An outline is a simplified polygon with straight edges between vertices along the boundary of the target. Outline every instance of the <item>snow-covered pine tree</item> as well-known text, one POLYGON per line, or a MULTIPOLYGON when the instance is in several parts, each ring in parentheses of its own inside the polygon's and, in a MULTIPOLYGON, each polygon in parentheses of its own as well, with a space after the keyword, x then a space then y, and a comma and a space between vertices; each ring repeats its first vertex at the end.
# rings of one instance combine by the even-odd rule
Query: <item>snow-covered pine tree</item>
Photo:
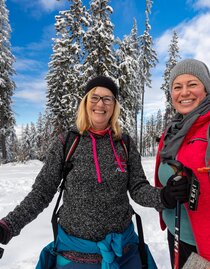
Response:
POLYGON ((136 69, 134 72, 132 82, 132 90, 133 92, 134 90, 136 99, 134 101, 134 105, 135 113, 134 118, 135 116, 135 136, 134 136, 137 146, 138 140, 138 118, 137 118, 141 105, 142 91, 141 93, 142 88, 141 85, 141 81, 139 78, 141 75, 141 69, 138 61, 140 54, 140 37, 138 36, 138 32, 136 19, 134 19, 134 23, 130 36, 131 42, 133 49, 133 54, 135 61, 137 58, 137 62, 136 69))
POLYGON ((132 50, 130 46, 130 40, 128 36, 124 36, 123 40, 121 42, 118 38, 117 42, 119 43, 119 47, 116 51, 116 55, 118 63, 118 76, 120 91, 119 100, 122 105, 121 108, 121 115, 120 119, 122 128, 131 134, 132 137, 134 137, 135 131, 135 119, 134 112, 135 110, 133 106, 134 105, 133 100, 135 100, 135 93, 132 92, 130 88, 130 84, 132 80, 133 73, 135 69, 135 59, 133 59, 132 54, 132 50))
POLYGON ((156 126, 157 122, 156 121, 156 117, 153 115, 151 115, 150 120, 150 127, 151 125, 150 129, 151 145, 151 155, 154 156, 155 156, 156 142, 156 126))
POLYGON ((45 111, 45 112, 42 117, 42 126, 43 124, 42 133, 42 156, 41 154, 42 159, 40 160, 44 160, 46 156, 47 151, 48 151, 51 144, 52 143, 52 139, 49 139, 49 137, 51 138, 53 133, 54 127, 52 124, 51 118, 49 112, 47 108, 45 111))
POLYGON ((49 137, 52 137, 53 129, 51 121, 49 117, 49 114, 47 110, 46 110, 44 114, 40 113, 38 119, 36 123, 36 140, 35 138, 36 144, 36 155, 38 160, 42 161, 45 159, 47 151, 48 150, 50 145, 53 140, 54 139, 49 139, 49 137))
POLYGON ((168 53, 169 51, 169 57, 167 63, 166 61, 166 66, 163 77, 164 79, 164 81, 161 87, 162 90, 164 91, 166 99, 166 105, 164 117, 164 127, 166 127, 175 113, 175 111, 172 105, 171 94, 170 95, 169 83, 170 73, 171 69, 175 66, 179 58, 181 58, 179 54, 178 40, 178 36, 175 30, 173 33, 172 38, 170 43, 168 53))
POLYGON ((65 11, 61 11, 57 17, 56 15, 56 21, 55 25, 57 38, 54 38, 53 52, 49 66, 49 71, 47 77, 48 91, 47 95, 48 101, 47 105, 50 111, 53 125, 55 129, 55 133, 60 132, 68 128, 74 120, 75 107, 80 96, 78 90, 80 88, 81 62, 83 54, 82 40, 84 33, 84 27, 88 26, 87 13, 80 0, 71 0, 70 9, 65 11), (75 106, 71 106, 75 103, 75 106))
POLYGON ((144 100, 145 86, 149 87, 150 89, 151 85, 151 73, 150 69, 155 67, 158 61, 157 56, 157 54, 153 48, 153 42, 152 37, 150 34, 151 27, 149 23, 149 15, 151 12, 152 3, 154 3, 150 0, 146 0, 146 8, 145 15, 146 13, 145 29, 144 33, 140 38, 140 54, 139 59, 140 73, 141 87, 142 87, 141 92, 142 97, 141 95, 140 121, 141 125, 140 130, 140 155, 142 152, 142 134, 143 128, 144 106, 144 100))
POLYGON ((30 160, 30 155, 31 151, 30 146, 30 131, 29 124, 25 124, 27 125, 24 127, 22 127, 21 140, 20 145, 21 159, 19 159, 23 162, 28 161, 26 160, 30 160))
POLYGON ((84 92, 82 87, 83 83, 82 64, 84 56, 84 51, 83 40, 86 29, 90 23, 90 18, 89 14, 86 9, 86 7, 82 5, 82 0, 71 0, 70 10, 62 12, 64 17, 68 23, 69 39, 69 51, 71 55, 71 59, 68 74, 64 85, 67 89, 67 95, 63 95, 62 102, 65 107, 67 122, 68 126, 66 126, 66 129, 70 128, 75 122, 75 115, 80 101, 82 97, 84 92))
POLYGON ((6 147, 7 155, 6 162, 13 162, 17 160, 17 152, 18 144, 18 140, 15 129, 13 128, 11 128, 11 130, 7 136, 6 137, 6 147))
POLYGON ((156 114, 152 114, 147 120, 143 127, 143 135, 142 144, 143 146, 142 151, 142 155, 147 156, 155 156, 156 154, 158 144, 163 131, 163 118, 161 110, 159 109, 156 114))
POLYGON ((155 115, 154 117, 153 113, 147 121, 146 128, 146 132, 147 142, 146 144, 142 150, 142 155, 154 156, 155 154, 156 136, 156 126, 155 115))
POLYGON ((7 143, 7 139, 13 138, 15 137, 15 133, 14 129, 15 121, 14 115, 11 107, 12 99, 11 99, 15 89, 15 84, 11 77, 16 73, 12 67, 15 59, 11 51, 10 36, 11 32, 11 28, 9 22, 9 13, 6 6, 5 0, 0 0, 0 160, 4 162, 8 162, 8 156, 11 156, 11 151, 9 154, 10 147, 7 148, 7 145, 11 144, 9 140, 7 143))
POLYGON ((151 150, 152 143, 151 134, 151 124, 150 119, 147 119, 145 122, 144 126, 143 124, 142 139, 142 155, 145 156, 150 156, 152 155, 151 150))
POLYGON ((161 110, 160 109, 157 111, 156 118, 156 127, 155 134, 156 132, 155 136, 156 142, 159 142, 159 140, 161 136, 163 131, 164 131, 163 128, 163 118, 161 110))
POLYGON ((119 100, 122 105, 121 116, 121 120, 123 128, 127 130, 135 140, 137 144, 137 112, 139 108, 139 101, 140 97, 139 90, 139 81, 137 77, 138 63, 137 59, 138 59, 139 48, 138 44, 137 29, 136 21, 134 21, 134 25, 131 32, 130 36, 124 36, 122 41, 118 38, 116 41, 119 47, 116 51, 116 56, 118 68, 118 77, 120 89, 120 93, 119 100))
POLYGON ((44 159, 43 146, 43 128, 44 130, 43 118, 42 113, 39 113, 38 119, 36 123, 36 155, 38 160, 42 161, 44 159))
POLYGON ((23 162, 25 161, 24 156, 22 144, 22 139, 24 132, 24 127, 22 124, 21 129, 20 135, 17 141, 15 150, 16 160, 18 162, 23 162))
POLYGON ((30 139, 30 159, 32 160, 37 159, 37 153, 36 155, 37 150, 37 146, 36 141, 37 132, 36 128, 35 123, 31 122, 30 125, 29 133, 30 139))
POLYGON ((149 118, 144 125, 142 145, 143 145, 142 151, 142 155, 147 156, 155 156, 156 154, 158 143, 160 138, 163 131, 162 129, 163 123, 161 110, 158 110, 156 114, 152 114, 149 118))
POLYGON ((84 84, 92 77, 98 75, 105 75, 115 77, 116 72, 117 68, 113 50, 113 44, 114 38, 113 31, 114 27, 110 20, 110 15, 113 11, 112 7, 108 5, 109 0, 90 0, 90 8, 89 12, 91 16, 91 22, 83 39, 85 51, 85 58, 83 64, 83 72, 84 84))

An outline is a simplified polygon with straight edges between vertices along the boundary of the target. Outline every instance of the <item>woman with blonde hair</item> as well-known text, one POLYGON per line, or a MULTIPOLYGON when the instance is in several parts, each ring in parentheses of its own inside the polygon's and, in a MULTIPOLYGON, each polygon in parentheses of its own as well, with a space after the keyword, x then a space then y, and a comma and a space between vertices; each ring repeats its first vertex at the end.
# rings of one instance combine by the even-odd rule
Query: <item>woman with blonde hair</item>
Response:
MULTIPOLYGON (((118 87, 110 77, 98 76, 89 81, 85 88, 83 97, 77 113, 76 126, 72 131, 80 135, 80 140, 71 159, 72 168, 68 174, 66 179, 62 205, 59 211, 59 222, 57 239, 55 244, 56 252, 51 248, 51 252, 56 258, 55 264, 46 264, 46 252, 42 253, 36 269, 44 268, 69 269, 97 269, 102 268, 119 269, 141 269, 142 265, 138 248, 138 237, 134 230, 134 226, 132 222, 133 209, 129 202, 128 191, 133 200, 143 206, 153 207, 160 211, 164 208, 161 193, 166 191, 150 185, 145 176, 141 163, 141 158, 133 141, 129 136, 129 151, 128 155, 121 143, 122 133, 118 120, 120 112, 120 106, 118 100, 118 87), (129 155, 129 164, 127 159, 129 155)), ((23 227, 34 219, 50 202, 53 198, 61 181, 64 158, 63 146, 60 139, 56 139, 48 153, 45 164, 36 179, 31 191, 21 203, 16 208, 0 221, 0 242, 7 244, 12 237, 18 235, 23 227)))

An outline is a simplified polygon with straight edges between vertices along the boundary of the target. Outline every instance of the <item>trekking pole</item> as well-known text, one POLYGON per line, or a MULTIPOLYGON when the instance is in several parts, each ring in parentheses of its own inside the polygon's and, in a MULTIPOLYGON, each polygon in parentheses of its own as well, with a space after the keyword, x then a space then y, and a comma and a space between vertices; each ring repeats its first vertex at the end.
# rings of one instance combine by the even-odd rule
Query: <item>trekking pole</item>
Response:
POLYGON ((173 268, 175 269, 179 269, 179 248, 180 232, 180 226, 181 210, 181 206, 179 201, 177 201, 176 209, 175 222, 175 228, 174 245, 174 264, 173 268))
MULTIPOLYGON (((174 264, 173 269, 179 269, 179 253, 180 229, 181 211, 181 205, 179 200, 177 200, 176 208, 175 221, 175 227, 174 244, 174 264)), ((178 176, 173 179, 176 181, 177 181, 181 179, 181 176, 178 176)))
MULTIPOLYGON (((188 206, 189 210, 195 211, 197 209, 198 201, 200 191, 200 185, 192 170, 184 166, 181 162, 174 160, 168 160, 167 163, 172 167, 174 171, 176 176, 174 178, 175 182, 180 180, 182 176, 187 176, 188 181, 190 178, 190 191, 189 195, 188 206)), ((180 230, 181 210, 181 205, 179 200, 178 200, 176 205, 175 224, 174 248, 174 256, 173 269, 180 269, 179 267, 180 245, 179 247, 180 241, 180 230)))
POLYGON ((0 260, 2 258, 4 251, 4 249, 0 247, 0 260))

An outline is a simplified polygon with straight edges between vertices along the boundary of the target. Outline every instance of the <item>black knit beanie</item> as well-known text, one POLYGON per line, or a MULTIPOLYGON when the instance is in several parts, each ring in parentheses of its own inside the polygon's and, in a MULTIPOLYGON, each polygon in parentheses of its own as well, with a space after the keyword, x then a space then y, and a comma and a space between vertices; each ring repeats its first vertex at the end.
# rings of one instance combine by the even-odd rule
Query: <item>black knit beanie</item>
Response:
POLYGON ((104 75, 100 75, 96 77, 89 80, 85 87, 85 94, 86 94, 95 87, 99 86, 104 87, 110 90, 113 94, 116 99, 118 98, 118 88, 115 82, 109 77, 103 76, 104 75))

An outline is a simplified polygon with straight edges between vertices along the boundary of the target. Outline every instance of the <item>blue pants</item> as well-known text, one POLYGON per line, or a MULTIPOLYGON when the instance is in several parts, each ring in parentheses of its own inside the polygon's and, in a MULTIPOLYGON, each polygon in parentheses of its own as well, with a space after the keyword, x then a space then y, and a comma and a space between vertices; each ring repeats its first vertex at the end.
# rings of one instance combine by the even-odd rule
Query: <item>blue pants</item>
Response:
MULTIPOLYGON (((142 269, 141 259, 140 258, 138 249, 138 245, 131 245, 127 253, 121 257, 117 257, 117 259, 116 259, 120 267, 120 269, 142 269)), ((57 264, 55 269, 101 269, 101 265, 99 264, 88 264, 72 262, 70 262, 67 264, 62 266, 58 265, 57 264)))

